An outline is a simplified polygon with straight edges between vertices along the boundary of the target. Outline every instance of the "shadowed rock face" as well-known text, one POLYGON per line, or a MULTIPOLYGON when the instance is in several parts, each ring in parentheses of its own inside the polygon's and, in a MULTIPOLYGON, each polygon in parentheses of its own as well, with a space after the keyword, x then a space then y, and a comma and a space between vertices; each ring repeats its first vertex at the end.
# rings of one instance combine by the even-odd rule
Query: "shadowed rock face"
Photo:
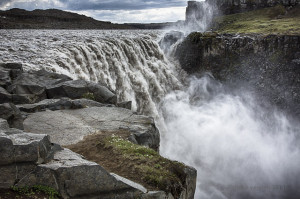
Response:
POLYGON ((192 74, 194 73, 201 74, 205 72, 211 72, 216 78, 233 86, 242 84, 248 87, 255 92, 259 92, 259 94, 284 110, 287 110, 298 117, 300 117, 299 97, 300 91, 299 79, 300 75, 299 65, 300 43, 300 36, 282 36, 272 35, 266 36, 249 34, 245 35, 225 34, 221 35, 214 33, 192 33, 177 47, 176 55, 183 69, 192 74))

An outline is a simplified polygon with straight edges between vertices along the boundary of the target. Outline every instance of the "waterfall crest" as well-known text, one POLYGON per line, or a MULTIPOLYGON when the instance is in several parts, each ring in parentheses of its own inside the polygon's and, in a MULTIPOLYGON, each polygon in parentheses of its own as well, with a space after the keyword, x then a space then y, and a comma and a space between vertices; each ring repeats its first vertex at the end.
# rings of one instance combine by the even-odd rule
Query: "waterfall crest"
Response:
POLYGON ((17 58, 19 61, 23 62, 28 69, 38 69, 43 68, 55 72, 67 75, 75 79, 83 79, 91 81, 103 83, 116 92, 119 101, 132 101, 132 106, 133 110, 147 115, 158 116, 156 105, 161 100, 164 95, 172 90, 181 88, 181 83, 177 78, 175 65, 170 63, 160 48, 157 41, 160 35, 160 31, 82 31, 32 31, 27 30, 14 33, 15 37, 11 37, 9 31, 3 33, 2 36, 9 40, 4 46, 4 52, 1 56, 2 60, 13 61, 17 58), (25 41, 20 39, 25 37, 29 39, 25 41), (23 61, 23 57, 28 58, 23 61))

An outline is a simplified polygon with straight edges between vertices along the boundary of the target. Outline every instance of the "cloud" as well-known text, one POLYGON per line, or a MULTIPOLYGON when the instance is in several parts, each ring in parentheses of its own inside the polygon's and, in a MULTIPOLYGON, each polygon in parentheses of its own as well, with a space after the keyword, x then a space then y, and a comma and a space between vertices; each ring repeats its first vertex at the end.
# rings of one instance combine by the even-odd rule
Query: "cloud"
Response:
POLYGON ((0 7, 1 8, 9 4, 9 8, 10 7, 31 8, 31 10, 43 7, 51 8, 51 6, 55 6, 55 8, 62 8, 72 10, 134 10, 149 9, 158 8, 177 7, 181 7, 186 5, 186 0, 121 0, 123 1, 117 0, 83 0, 85 1, 79 0, 1 0, 0 7))
POLYGON ((156 22, 175 21, 179 20, 184 19, 184 11, 186 4, 186 0, 114 0, 0 0, 0 9, 5 10, 13 8, 20 8, 28 10, 41 9, 46 9, 53 8, 75 12, 89 16, 99 20, 109 21, 121 23, 134 22, 145 22, 143 23, 156 22))
POLYGON ((185 16, 185 7, 173 7, 169 8, 163 8, 135 10, 97 10, 93 11, 89 10, 76 12, 78 13, 86 15, 102 21, 110 21, 116 23, 146 23, 169 22, 174 22, 180 20, 184 20, 185 16))

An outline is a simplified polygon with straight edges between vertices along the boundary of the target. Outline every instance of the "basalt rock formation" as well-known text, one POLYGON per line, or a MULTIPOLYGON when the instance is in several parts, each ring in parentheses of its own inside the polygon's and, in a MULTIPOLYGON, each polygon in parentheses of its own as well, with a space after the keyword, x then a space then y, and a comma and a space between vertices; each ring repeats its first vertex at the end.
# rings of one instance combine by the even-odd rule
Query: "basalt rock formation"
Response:
POLYGON ((176 54, 183 69, 192 74, 196 73, 201 74, 205 72, 211 72, 215 78, 232 85, 243 84, 250 86, 251 90, 259 91, 261 96, 265 96, 275 104, 299 117, 300 117, 299 99, 300 89, 300 36, 272 35, 244 34, 246 35, 234 34, 200 33, 192 33, 178 46, 176 54))

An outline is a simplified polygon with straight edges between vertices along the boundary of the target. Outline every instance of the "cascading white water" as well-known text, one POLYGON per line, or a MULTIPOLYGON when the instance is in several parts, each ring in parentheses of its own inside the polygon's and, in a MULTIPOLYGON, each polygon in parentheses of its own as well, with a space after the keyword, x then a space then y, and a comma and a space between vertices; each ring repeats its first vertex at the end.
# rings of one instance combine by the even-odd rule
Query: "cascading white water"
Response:
POLYGON ((0 34, 1 48, 0 60, 5 61, 18 61, 25 64, 25 69, 39 69, 43 68, 55 72, 67 75, 75 79, 83 79, 102 83, 106 85, 116 92, 119 101, 132 101, 132 109, 137 112, 158 117, 156 105, 164 95, 174 89, 179 89, 182 85, 177 78, 175 66, 166 59, 157 42, 161 32, 157 31, 128 31, 116 30, 112 31, 82 30, 75 31, 55 30, 1 30, 0 34))
POLYGON ((180 82, 181 77, 176 73, 176 66, 167 60, 157 43, 160 33, 156 31, 109 31, 29 30, 0 30, 0 62, 23 62, 26 70, 44 68, 48 70, 68 75, 75 79, 80 78, 104 83, 116 91, 120 100, 132 100, 135 108, 141 113, 157 116, 160 111, 161 118, 157 118, 157 122, 161 124, 161 154, 170 158, 179 160, 198 169, 198 175, 196 199, 243 198, 299 198, 297 193, 300 182, 299 126, 291 123, 284 115, 276 111, 270 112, 260 107, 253 96, 245 91, 234 94, 226 92, 222 85, 208 76, 199 79, 193 78, 189 80, 189 87, 184 88, 180 82))
POLYGON ((225 92, 221 84, 206 76, 200 79, 192 78, 188 89, 171 93, 167 95, 161 105, 161 112, 165 127, 165 132, 161 144, 161 152, 164 156, 184 162, 195 167, 198 173, 196 199, 229 199, 252 198, 299 198, 300 170, 299 126, 290 123, 284 115, 275 111, 269 112, 260 107, 253 96, 245 91, 236 95, 225 92))

